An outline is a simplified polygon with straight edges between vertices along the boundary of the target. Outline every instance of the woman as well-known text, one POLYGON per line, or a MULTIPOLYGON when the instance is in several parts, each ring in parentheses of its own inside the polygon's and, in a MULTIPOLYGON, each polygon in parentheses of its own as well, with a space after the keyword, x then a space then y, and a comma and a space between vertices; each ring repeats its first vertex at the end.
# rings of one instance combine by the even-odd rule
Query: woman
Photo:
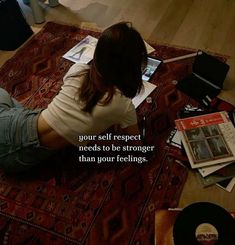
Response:
POLYGON ((80 64, 76 64, 72 66, 64 78, 64 83, 59 93, 48 106, 46 110, 30 110, 22 107, 3 90, 0 91, 0 117, 1 123, 0 130, 0 166, 4 167, 8 172, 19 172, 27 170, 39 164, 56 151, 72 144, 76 146, 88 143, 79 141, 79 136, 84 135, 97 135, 103 132, 110 127, 119 124, 125 134, 139 134, 135 109, 131 99, 140 91, 142 84, 142 69, 146 67, 147 54, 145 45, 139 33, 128 23, 123 22, 114 25, 106 29, 99 38, 91 65, 80 64), (3 127, 2 122, 5 122, 3 127))

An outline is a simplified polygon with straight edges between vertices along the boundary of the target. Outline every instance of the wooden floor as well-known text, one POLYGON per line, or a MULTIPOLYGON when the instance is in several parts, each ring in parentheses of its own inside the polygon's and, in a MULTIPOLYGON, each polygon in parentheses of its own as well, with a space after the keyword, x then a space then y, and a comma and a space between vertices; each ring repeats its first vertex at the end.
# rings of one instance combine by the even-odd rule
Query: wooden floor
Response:
MULTIPOLYGON (((49 8, 46 2, 41 3, 45 13, 46 20, 52 20, 67 23, 88 25, 103 29, 120 20, 131 21, 136 28, 146 40, 151 40, 193 48, 213 51, 230 56, 228 62, 230 65, 230 70, 226 80, 224 90, 220 96, 235 105, 235 4, 235 0, 95 0, 59 0, 61 5, 54 8, 49 8)), ((179 205, 179 207, 184 207, 192 202, 203 201, 210 201, 218 204, 229 210, 235 211, 235 187, 231 193, 226 192, 219 188, 214 186, 204 189, 201 186, 194 173, 190 172, 188 179, 183 191, 179 205)), ((22 8, 27 18, 36 32, 44 25, 33 24, 33 19, 30 10, 30 8, 21 3, 22 8)), ((12 56, 14 52, 4 52, 0 51, 0 67, 6 59, 12 56)))

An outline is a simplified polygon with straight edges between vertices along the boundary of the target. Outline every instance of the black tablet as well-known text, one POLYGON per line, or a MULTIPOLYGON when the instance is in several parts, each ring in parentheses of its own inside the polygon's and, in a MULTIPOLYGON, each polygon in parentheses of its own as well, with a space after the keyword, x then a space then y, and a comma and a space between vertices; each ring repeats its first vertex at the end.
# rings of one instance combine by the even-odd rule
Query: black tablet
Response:
POLYGON ((161 60, 156 58, 150 57, 148 57, 147 60, 147 65, 144 71, 143 70, 142 79, 144 81, 148 81, 151 77, 156 71, 159 66, 162 62, 161 60))

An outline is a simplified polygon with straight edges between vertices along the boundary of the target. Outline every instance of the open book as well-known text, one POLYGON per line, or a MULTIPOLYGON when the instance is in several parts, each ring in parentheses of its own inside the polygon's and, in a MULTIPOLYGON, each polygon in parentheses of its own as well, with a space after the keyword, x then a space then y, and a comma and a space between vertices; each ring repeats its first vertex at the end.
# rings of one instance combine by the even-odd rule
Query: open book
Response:
POLYGON ((219 112, 175 120, 176 126, 180 133, 183 144, 190 163, 192 168, 198 168, 223 163, 230 162, 235 160, 235 129, 227 114, 224 110, 223 112, 219 112))

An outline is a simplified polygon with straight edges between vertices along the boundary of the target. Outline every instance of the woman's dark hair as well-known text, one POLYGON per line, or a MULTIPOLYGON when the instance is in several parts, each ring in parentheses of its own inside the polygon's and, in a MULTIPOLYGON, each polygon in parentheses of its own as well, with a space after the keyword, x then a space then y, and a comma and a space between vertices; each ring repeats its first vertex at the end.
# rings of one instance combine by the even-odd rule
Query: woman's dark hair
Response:
POLYGON ((91 64, 90 75, 88 81, 84 82, 83 83, 79 91, 80 100, 84 103, 83 111, 92 112, 93 107, 99 102, 103 105, 108 104, 112 98, 117 87, 126 97, 132 98, 139 92, 142 86, 142 69, 146 66, 147 60, 147 51, 143 40, 139 32, 135 30, 129 22, 122 22, 113 25, 103 31, 98 41, 95 51, 93 60, 91 64), (105 99, 101 99, 105 96, 106 93, 105 99))

